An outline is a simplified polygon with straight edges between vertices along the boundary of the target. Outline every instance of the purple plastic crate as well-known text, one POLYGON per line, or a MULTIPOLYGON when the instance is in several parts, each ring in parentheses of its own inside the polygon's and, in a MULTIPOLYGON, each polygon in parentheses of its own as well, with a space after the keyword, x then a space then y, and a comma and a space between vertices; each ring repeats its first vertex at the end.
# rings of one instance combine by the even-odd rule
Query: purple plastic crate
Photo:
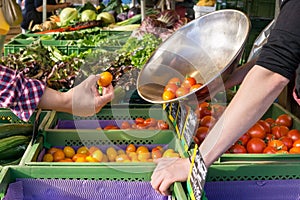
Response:
POLYGON ((109 125, 113 125, 121 128, 122 122, 126 121, 130 123, 130 124, 134 124, 135 123, 134 120, 58 120, 55 128, 58 129, 91 129, 104 128, 109 125))
POLYGON ((300 179, 292 179, 290 180, 262 180, 240 181, 224 181, 210 182, 206 182, 205 186, 205 190, 206 196, 209 200, 295 200, 300 199, 300 179))
POLYGON ((151 186, 150 182, 142 181, 109 181, 91 180, 47 179, 17 179, 16 182, 10 184, 5 197, 4 200, 74 200, 147 200, 166 200, 170 197, 158 194, 151 186))

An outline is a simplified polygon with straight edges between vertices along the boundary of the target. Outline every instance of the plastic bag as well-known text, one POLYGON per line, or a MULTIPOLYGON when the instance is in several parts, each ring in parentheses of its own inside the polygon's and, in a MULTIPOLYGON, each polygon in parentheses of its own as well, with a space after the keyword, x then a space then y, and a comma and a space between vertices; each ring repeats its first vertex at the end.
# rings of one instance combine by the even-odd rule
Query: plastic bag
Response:
POLYGON ((0 0, 0 7, 6 22, 11 26, 15 26, 20 24, 21 23, 23 19, 22 12, 21 8, 19 4, 17 4, 15 0, 0 0))

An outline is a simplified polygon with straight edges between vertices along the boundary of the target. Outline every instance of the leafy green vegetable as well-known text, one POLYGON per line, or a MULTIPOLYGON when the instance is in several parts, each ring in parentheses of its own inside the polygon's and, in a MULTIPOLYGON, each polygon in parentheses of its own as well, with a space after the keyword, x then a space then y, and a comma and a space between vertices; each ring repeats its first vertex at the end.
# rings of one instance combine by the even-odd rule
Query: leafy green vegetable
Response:
POLYGON ((130 37, 120 51, 123 52, 127 52, 125 53, 129 56, 132 65, 138 68, 142 68, 144 64, 145 64, 152 54, 158 47, 161 43, 163 41, 152 34, 146 34, 140 39, 139 39, 135 37, 130 37))
POLYGON ((74 21, 78 20, 78 11, 74 8, 66 7, 68 8, 65 8, 61 11, 59 16, 60 18, 60 26, 65 26, 69 25, 72 21, 74 21))

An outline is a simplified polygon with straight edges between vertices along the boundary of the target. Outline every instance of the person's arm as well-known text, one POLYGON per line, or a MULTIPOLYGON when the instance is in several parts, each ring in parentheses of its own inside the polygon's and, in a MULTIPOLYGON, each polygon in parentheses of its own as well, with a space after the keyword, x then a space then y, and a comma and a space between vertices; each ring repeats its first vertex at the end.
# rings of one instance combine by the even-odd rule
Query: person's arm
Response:
POLYGON ((221 117, 200 146, 200 152, 201 152, 205 162, 208 167, 220 156, 243 134, 256 122, 260 119, 278 96, 285 86, 288 84, 289 80, 283 76, 262 67, 255 65, 250 71, 245 78, 237 93, 230 103, 221 117))
MULTIPOLYGON (((199 148, 207 168, 218 158, 243 134, 257 121, 259 120, 287 84, 289 80, 283 76, 256 65, 249 71, 237 93, 221 117, 214 126, 205 139, 199 148)), ((157 166, 151 178, 152 187, 160 193, 165 195, 169 194, 168 189, 173 182, 178 181, 183 181, 187 180, 190 167, 190 161, 186 158, 183 158, 170 160, 162 159, 157 161, 157 166)))
POLYGON ((96 87, 96 83, 100 76, 91 75, 84 81, 78 85, 67 92, 61 92, 54 90, 50 88, 46 88, 46 89, 39 103, 38 107, 43 109, 47 109, 71 113, 75 115, 82 116, 90 116, 100 111, 102 107, 112 100, 114 96, 114 93, 112 85, 103 88, 103 93, 101 97, 96 87))
MULTIPOLYGON (((72 4, 70 3, 60 3, 62 4, 51 5, 47 4, 46 7, 47 12, 51 12, 56 10, 59 9, 65 8, 70 6, 72 4)), ((36 8, 36 11, 39 12, 43 12, 43 6, 40 6, 36 8)))
POLYGON ((113 99, 114 93, 112 85, 103 88, 103 94, 101 97, 97 91, 96 84, 100 76, 91 75, 81 83, 67 92, 60 92, 47 87, 43 82, 33 79, 25 78, 23 73, 17 73, 16 71, 0 65, 0 107, 5 108, 10 108, 15 115, 27 122, 37 107, 70 113, 81 116, 90 116, 100 111, 103 106, 113 99))

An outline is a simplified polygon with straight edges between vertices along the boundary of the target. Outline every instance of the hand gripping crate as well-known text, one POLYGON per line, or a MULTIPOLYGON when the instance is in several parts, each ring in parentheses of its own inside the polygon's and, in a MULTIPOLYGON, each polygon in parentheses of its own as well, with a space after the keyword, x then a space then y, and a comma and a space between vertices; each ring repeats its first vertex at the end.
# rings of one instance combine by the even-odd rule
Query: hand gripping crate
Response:
POLYGON ((6 194, 6 197, 11 196, 13 191, 17 191, 13 199, 17 200, 15 196, 29 198, 33 200, 55 199, 74 200, 84 199, 87 200, 114 200, 125 199, 138 200, 142 199, 149 200, 165 200, 169 199, 176 200, 187 200, 182 185, 179 183, 175 183, 172 191, 172 195, 168 196, 161 196, 153 190, 150 184, 151 177, 154 167, 127 167, 125 166, 116 168, 114 167, 61 167, 53 166, 49 167, 29 166, 11 166, 3 168, 0 174, 0 199, 3 200, 6 194))

